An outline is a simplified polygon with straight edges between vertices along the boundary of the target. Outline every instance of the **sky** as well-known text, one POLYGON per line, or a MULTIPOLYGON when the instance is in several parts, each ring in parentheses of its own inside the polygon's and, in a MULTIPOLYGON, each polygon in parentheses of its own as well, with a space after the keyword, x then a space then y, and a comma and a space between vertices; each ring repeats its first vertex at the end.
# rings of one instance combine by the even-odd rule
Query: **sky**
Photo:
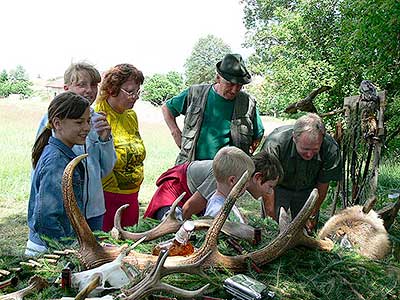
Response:
POLYGON ((119 63, 131 63, 148 75, 173 71, 183 72, 184 62, 190 55, 194 45, 201 37, 212 34, 220 38, 231 47, 233 52, 242 54, 245 59, 252 51, 242 48, 246 31, 243 22, 243 8, 238 0, 86 0, 7 0, 0 2, 0 70, 9 70, 20 64, 26 69, 31 79, 39 76, 44 79, 62 76, 69 63, 84 60, 93 64, 102 72, 119 63))

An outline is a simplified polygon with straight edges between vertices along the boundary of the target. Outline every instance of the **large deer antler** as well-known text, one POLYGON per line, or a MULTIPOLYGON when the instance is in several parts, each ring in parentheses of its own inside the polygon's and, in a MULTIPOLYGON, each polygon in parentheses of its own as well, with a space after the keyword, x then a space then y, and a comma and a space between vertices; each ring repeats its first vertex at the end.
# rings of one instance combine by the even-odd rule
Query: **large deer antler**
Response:
MULTIPOLYGON (((245 172, 241 178, 229 194, 223 208, 214 220, 206 235, 205 240, 201 248, 189 256, 181 257, 183 256, 168 257, 164 265, 166 268, 181 265, 193 264, 201 260, 207 255, 202 264, 203 268, 213 267, 230 269, 234 271, 246 270, 248 258, 252 259, 257 265, 263 265, 273 260, 281 255, 290 248, 299 245, 304 245, 329 250, 333 247, 333 243, 329 241, 321 241, 313 239, 303 234, 303 229, 306 221, 315 205, 316 200, 318 196, 318 191, 314 189, 306 203, 300 212, 296 217, 270 244, 259 250, 244 255, 232 256, 227 256, 220 253, 217 247, 217 239, 222 227, 226 220, 231 209, 248 179, 248 172, 245 172)), ((63 178, 63 192, 66 211, 72 225, 76 232, 80 246, 78 253, 78 257, 86 267, 91 268, 103 263, 113 260, 119 252, 118 248, 107 247, 107 251, 98 244, 80 212, 75 200, 72 185, 72 176, 74 168, 84 156, 79 156, 70 162, 65 170, 63 178)), ((153 264, 158 260, 156 256, 136 252, 132 251, 123 261, 133 265, 137 268, 142 269, 146 268, 150 263, 153 264)))
POLYGON ((183 289, 161 282, 162 277, 175 273, 183 273, 205 275, 200 268, 203 260, 207 258, 207 256, 205 256, 199 261, 194 264, 184 265, 173 267, 165 268, 164 263, 168 256, 168 250, 162 250, 160 253, 157 261, 151 272, 146 275, 141 281, 129 289, 125 291, 117 298, 131 300, 140 299, 149 294, 155 291, 167 291, 172 292, 176 295, 187 299, 191 299, 203 293, 208 288, 209 284, 208 284, 197 290, 191 291, 183 289))
POLYGON ((26 296, 31 294, 36 293, 41 290, 48 286, 48 282, 44 279, 37 275, 35 275, 29 279, 29 286, 26 287, 18 291, 8 294, 1 296, 0 295, 0 300, 21 300, 26 296))
POLYGON ((62 181, 64 205, 65 210, 73 228, 74 228, 80 246, 80 250, 77 254, 79 258, 86 268, 93 268, 114 260, 119 254, 120 250, 116 247, 112 247, 104 248, 100 246, 79 209, 77 205, 72 186, 73 171, 80 161, 88 156, 87 154, 82 154, 71 161, 66 167, 64 171, 62 181), (86 265, 85 261, 92 262, 92 263, 86 265))
MULTIPOLYGON (((127 239, 136 241, 144 237, 146 237, 145 241, 150 241, 170 233, 175 233, 182 226, 183 222, 176 219, 175 213, 169 213, 167 217, 159 224, 155 227, 145 232, 129 232, 124 230, 121 225, 121 213, 130 205, 128 204, 122 206, 118 209, 114 218, 114 226, 111 232, 112 237, 116 239, 127 239)), ((225 234, 232 237, 250 242, 252 242, 254 237, 254 228, 249 225, 241 223, 225 222, 221 230, 225 234)), ((206 230, 211 226, 213 219, 199 219, 193 221, 196 230, 206 230)), ((184 193, 173 202, 169 212, 174 212, 176 207, 184 196, 184 193)))

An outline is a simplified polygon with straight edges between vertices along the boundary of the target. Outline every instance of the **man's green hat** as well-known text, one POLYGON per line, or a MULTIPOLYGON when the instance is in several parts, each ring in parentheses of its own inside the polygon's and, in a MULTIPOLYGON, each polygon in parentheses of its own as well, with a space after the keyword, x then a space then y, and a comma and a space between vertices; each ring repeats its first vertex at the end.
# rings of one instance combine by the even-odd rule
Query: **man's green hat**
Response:
POLYGON ((251 75, 247 70, 242 59, 241 55, 237 54, 227 54, 223 59, 223 60, 217 63, 216 67, 218 74, 228 81, 237 84, 248 84, 251 80, 251 75))

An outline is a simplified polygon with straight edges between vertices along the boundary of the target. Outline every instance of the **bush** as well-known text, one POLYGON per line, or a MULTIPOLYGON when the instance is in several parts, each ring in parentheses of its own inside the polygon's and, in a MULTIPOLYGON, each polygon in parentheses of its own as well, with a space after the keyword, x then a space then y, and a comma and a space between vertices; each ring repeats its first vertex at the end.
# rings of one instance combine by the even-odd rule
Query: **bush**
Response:
POLYGON ((25 71, 22 66, 17 66, 16 70, 12 70, 9 75, 5 69, 0 74, 0 97, 7 97, 12 94, 18 94, 26 96, 30 96, 33 92, 31 88, 33 84, 29 81, 25 71))
POLYGON ((178 94, 184 87, 183 82, 182 76, 177 72, 172 71, 166 74, 155 74, 152 76, 146 78, 143 87, 143 92, 142 99, 151 103, 156 106, 163 105, 164 101, 178 94))

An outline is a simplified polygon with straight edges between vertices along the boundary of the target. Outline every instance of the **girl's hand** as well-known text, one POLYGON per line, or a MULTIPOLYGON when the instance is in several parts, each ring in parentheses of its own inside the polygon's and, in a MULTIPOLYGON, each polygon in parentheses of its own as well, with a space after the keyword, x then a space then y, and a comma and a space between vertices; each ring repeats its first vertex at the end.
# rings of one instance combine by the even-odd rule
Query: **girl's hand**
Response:
POLYGON ((92 127, 96 132, 99 136, 101 141, 108 141, 110 137, 111 133, 111 128, 106 118, 106 113, 104 112, 97 112, 97 113, 93 115, 91 120, 92 124, 92 127))

